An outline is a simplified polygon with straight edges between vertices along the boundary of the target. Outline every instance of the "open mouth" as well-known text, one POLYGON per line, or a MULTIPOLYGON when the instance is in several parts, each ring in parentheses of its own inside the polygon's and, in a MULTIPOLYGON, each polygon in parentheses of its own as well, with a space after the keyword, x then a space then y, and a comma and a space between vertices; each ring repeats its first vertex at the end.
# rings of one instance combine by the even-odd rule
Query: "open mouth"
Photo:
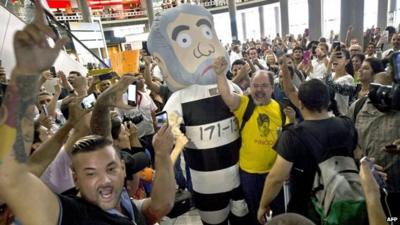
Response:
POLYGON ((113 196, 113 188, 111 187, 104 187, 106 188, 102 188, 99 190, 99 194, 102 199, 106 201, 108 201, 112 200, 113 196))

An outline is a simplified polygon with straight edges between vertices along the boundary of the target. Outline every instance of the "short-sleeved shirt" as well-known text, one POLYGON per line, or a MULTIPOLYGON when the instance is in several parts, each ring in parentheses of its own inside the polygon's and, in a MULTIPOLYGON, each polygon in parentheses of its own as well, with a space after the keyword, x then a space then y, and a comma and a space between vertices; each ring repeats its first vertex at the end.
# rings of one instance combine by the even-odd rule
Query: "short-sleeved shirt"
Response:
POLYGON ((293 163, 290 178, 290 190, 291 198, 288 207, 289 211, 298 213, 303 215, 307 215, 307 206, 310 201, 312 186, 315 176, 317 164, 335 155, 352 156, 357 143, 357 133, 353 124, 349 118, 341 117, 334 117, 322 120, 305 120, 298 125, 308 133, 301 132, 295 128, 289 128, 285 129, 274 147, 278 154, 286 160, 293 163), (315 139, 319 141, 321 145, 320 149, 316 150, 309 149, 307 143, 314 143, 303 139, 311 134, 315 139), (338 153, 327 149, 338 149, 338 153))
MULTIPOLYGON (((262 174, 267 173, 271 170, 276 158, 276 153, 272 148, 278 137, 278 133, 282 125, 280 106, 275 100, 271 99, 269 104, 262 106, 255 106, 253 113, 245 125, 241 133, 242 143, 240 151, 239 164, 241 169, 249 173, 255 173, 262 174)), ((245 96, 240 96, 240 106, 234 113, 239 122, 239 127, 241 127, 245 111, 249 101, 249 97, 245 96)))
MULTIPOLYGON (((359 135, 358 144, 359 148, 363 151, 363 155, 373 158, 375 158, 375 162, 383 167, 388 176, 387 183, 387 191, 400 193, 400 179, 398 178, 400 169, 400 154, 392 154, 380 150, 387 145, 400 138, 400 111, 386 112, 380 112, 372 103, 368 98, 358 113, 355 121, 354 122, 359 135)), ((356 102, 351 105, 348 116, 353 118, 356 102)))

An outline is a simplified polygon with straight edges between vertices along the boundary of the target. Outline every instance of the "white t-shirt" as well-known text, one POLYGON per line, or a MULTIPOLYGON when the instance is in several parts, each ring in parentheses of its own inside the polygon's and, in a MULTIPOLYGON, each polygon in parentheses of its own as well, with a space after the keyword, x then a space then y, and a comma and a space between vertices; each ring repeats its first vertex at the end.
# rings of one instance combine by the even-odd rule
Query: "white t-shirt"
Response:
POLYGON ((319 62, 317 61, 319 60, 315 59, 311 61, 313 69, 313 70, 307 78, 307 80, 313 79, 317 79, 322 80, 326 72, 326 67, 323 61, 319 62))
MULTIPOLYGON (((349 107, 349 96, 345 96, 337 93, 335 93, 335 100, 336 100, 339 112, 343 115, 347 115, 347 114, 349 107)), ((338 84, 343 84, 352 85, 354 82, 354 80, 352 76, 348 74, 347 74, 335 80, 334 82, 338 84)), ((334 77, 335 76, 335 72, 331 75, 334 77)))
MULTIPOLYGON (((148 94, 138 91, 141 95, 141 97, 137 96, 137 105, 134 109, 128 110, 119 109, 119 112, 122 117, 122 115, 137 116, 141 114, 143 117, 143 121, 137 124, 136 125, 138 129, 138 137, 144 137, 142 136, 153 134, 154 132, 152 113, 156 111, 157 107, 154 102, 148 94)), ((123 100, 127 103, 127 95, 126 92, 123 96, 123 100)))

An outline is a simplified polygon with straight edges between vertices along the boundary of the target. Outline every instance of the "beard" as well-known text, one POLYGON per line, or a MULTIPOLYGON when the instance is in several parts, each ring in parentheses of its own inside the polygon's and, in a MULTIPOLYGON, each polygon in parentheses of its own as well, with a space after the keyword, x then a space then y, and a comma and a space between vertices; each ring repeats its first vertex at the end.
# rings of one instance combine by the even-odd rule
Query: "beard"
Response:
POLYGON ((259 106, 266 105, 270 102, 270 98, 266 93, 262 92, 253 92, 255 93, 251 93, 252 98, 254 102, 254 104, 259 106))

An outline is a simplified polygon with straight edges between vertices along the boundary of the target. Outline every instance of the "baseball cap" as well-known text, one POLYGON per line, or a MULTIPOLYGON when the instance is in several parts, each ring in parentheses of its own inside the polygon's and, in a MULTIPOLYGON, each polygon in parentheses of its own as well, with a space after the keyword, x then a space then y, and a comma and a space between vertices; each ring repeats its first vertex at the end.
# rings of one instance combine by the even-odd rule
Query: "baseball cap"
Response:
POLYGON ((147 155, 143 152, 137 152, 132 154, 132 153, 125 151, 121 151, 121 158, 124 160, 125 164, 127 178, 134 174, 144 169, 145 168, 150 166, 150 160, 147 155))

